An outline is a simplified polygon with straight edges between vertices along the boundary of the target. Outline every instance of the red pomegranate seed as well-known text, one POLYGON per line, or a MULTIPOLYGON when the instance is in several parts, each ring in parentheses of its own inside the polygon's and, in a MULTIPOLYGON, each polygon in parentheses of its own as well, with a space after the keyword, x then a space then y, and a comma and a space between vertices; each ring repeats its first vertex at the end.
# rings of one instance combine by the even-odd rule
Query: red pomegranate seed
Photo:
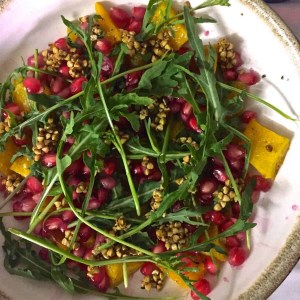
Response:
POLYGON ((236 68, 240 67, 243 63, 243 61, 241 57, 241 54, 239 52, 235 52, 235 56, 236 62, 234 66, 236 68))
POLYGON ((249 71, 245 71, 245 72, 239 74, 238 76, 238 80, 246 84, 247 85, 253 85, 260 81, 260 77, 258 73, 251 69, 249 71))
POLYGON ((107 176, 107 177, 100 178, 100 182, 104 188, 108 190, 112 190, 117 184, 116 180, 112 177, 111 176, 107 176))
POLYGON ((25 88, 26 88, 28 93, 35 94, 36 94, 40 91, 41 87, 41 83, 39 79, 28 77, 27 77, 23 80, 23 84, 25 88))
POLYGON ((241 242, 244 242, 246 239, 246 232, 242 231, 236 234, 237 239, 241 242))
POLYGON ((94 286, 100 290, 100 291, 105 292, 109 287, 110 282, 106 272, 106 268, 104 267, 94 267, 93 269, 93 273, 91 274, 89 274, 88 279, 92 282, 94 286))
POLYGON ((111 18, 115 25, 120 28, 125 29, 126 25, 129 23, 130 17, 128 13, 124 10, 120 8, 116 7, 111 7, 109 13, 111 18))
POLYGON ((229 69, 224 69, 223 72, 223 76, 226 81, 233 81, 237 79, 238 75, 237 71, 235 70, 237 69, 231 68, 229 69))
POLYGON ((211 213, 210 218, 212 223, 217 225, 221 225, 226 220, 225 217, 221 212, 217 211, 211 211, 211 213))
POLYGON ((171 113, 174 114, 175 114, 181 111, 182 105, 179 101, 172 99, 174 100, 169 101, 169 105, 171 113))
POLYGON ((195 232, 197 230, 197 226, 195 225, 190 224, 185 222, 183 222, 183 228, 187 229, 189 234, 190 232, 191 234, 195 232))
POLYGON ((198 198, 198 202, 199 200, 200 204, 206 206, 212 204, 213 200, 213 195, 211 194, 203 194, 201 195, 197 195, 199 196, 198 198))
POLYGON ((131 18, 127 27, 126 28, 128 31, 132 31, 136 33, 136 34, 140 33, 142 26, 142 21, 140 20, 134 19, 136 18, 131 18))
POLYGON ((125 75, 126 85, 126 87, 133 88, 135 88, 137 86, 140 79, 143 73, 143 71, 138 71, 136 72, 135 72, 125 75))
POLYGON ((172 210, 174 213, 178 211, 184 207, 184 205, 183 201, 179 200, 177 200, 172 207, 172 210))
POLYGON ((96 286, 98 290, 102 292, 106 292, 107 290, 110 286, 110 280, 107 274, 106 274, 98 285, 96 286))
POLYGON ((233 236, 226 237, 226 241, 225 243, 228 248, 239 247, 241 246, 241 243, 239 239, 237 239, 237 238, 235 235, 233 236))
MULTIPOLYGON (((44 58, 40 52, 37 57, 37 60, 38 68, 43 67, 45 64, 44 58)), ((27 65, 33 67, 35 67, 35 58, 33 54, 32 56, 28 57, 27 61, 27 65)))
MULTIPOLYGON (((22 206, 20 201, 14 201, 12 206, 13 212, 22 212, 22 206)), ((17 220, 23 220, 27 218, 28 217, 15 216, 13 217, 17 220)))
POLYGON ((28 144, 27 140, 24 138, 25 139, 20 138, 22 139, 17 138, 14 136, 12 136, 13 141, 17 146, 21 146, 26 145, 28 144))
POLYGON ((198 133, 201 133, 202 131, 198 126, 197 121, 195 116, 191 116, 188 121, 188 126, 194 131, 198 133))
POLYGON ((51 87, 52 92, 55 94, 57 94, 61 92, 66 86, 66 82, 64 78, 60 77, 56 77, 56 78, 53 82, 52 86, 51 87))
POLYGON ((239 266, 242 264, 243 264, 247 257, 247 253, 246 253, 245 249, 239 247, 235 247, 231 249, 230 249, 228 253, 228 261, 231 266, 239 266))
POLYGON ((107 201, 108 197, 108 190, 104 188, 99 188, 98 193, 97 191, 97 196, 98 200, 101 204, 101 205, 105 203, 107 201))
POLYGON ((55 47, 56 47, 61 50, 65 51, 69 50, 69 46, 68 46, 66 38, 60 38, 54 42, 55 47))
POLYGON ((72 163, 66 170, 65 172, 70 175, 78 175, 82 170, 84 166, 84 164, 81 158, 78 159, 73 162, 72 163))
POLYGON ((231 220, 227 220, 227 221, 220 225, 219 226, 219 231, 222 232, 223 232, 233 225, 235 223, 231 220))
POLYGON ((103 38, 98 40, 97 40, 94 46, 95 49, 100 52, 104 55, 109 55, 112 50, 112 48, 113 48, 111 44, 107 39, 103 38))
POLYGON ((68 78, 70 77, 69 70, 70 70, 68 66, 66 65, 61 65, 59 68, 59 72, 63 77, 68 78))
POLYGON ((43 187, 42 184, 36 177, 32 176, 28 178, 26 184, 27 187, 32 194, 37 194, 42 192, 43 191, 43 187))
POLYGON ((87 208, 89 210, 94 210, 99 208, 99 206, 100 208, 102 204, 96 197, 92 196, 89 201, 87 208))
POLYGON ((75 220, 76 218, 76 217, 73 211, 69 210, 65 210, 67 211, 63 211, 61 215, 62 220, 66 223, 69 223, 75 220))
POLYGON ((255 190, 265 192, 269 191, 272 185, 272 181, 269 179, 267 179, 260 175, 255 175, 257 176, 252 176, 254 177, 256 181, 255 190))
POLYGON ((71 84, 70 87, 71 96, 72 95, 74 95, 82 91, 83 89, 83 83, 88 81, 87 78, 83 77, 79 77, 79 78, 74 79, 71 84))
POLYGON ((44 223, 44 228, 46 231, 50 231, 58 229, 62 232, 65 232, 63 231, 67 230, 67 224, 63 222, 63 220, 61 218, 57 217, 49 217, 44 223))
POLYGON ((223 183, 227 180, 228 180, 228 177, 225 171, 224 167, 220 166, 219 167, 215 167, 213 171, 213 174, 216 179, 220 182, 224 182, 223 183))
POLYGON ((93 249, 95 249, 100 245, 106 242, 106 237, 104 235, 97 233, 95 239, 94 246, 93 244, 93 249))
POLYGON ((35 194, 32 196, 32 200, 34 200, 36 204, 38 204, 41 197, 42 193, 37 193, 39 194, 35 194))
POLYGON ((21 202, 21 211, 24 212, 32 212, 36 206, 36 202, 31 198, 33 197, 28 197, 24 199, 21 202))
POLYGON ((234 144, 228 144, 225 151, 224 152, 225 157, 229 160, 232 161, 236 161, 242 159, 246 158, 245 157, 246 152, 244 148, 241 146, 234 144))
MULTIPOLYGON (((199 279, 194 285, 194 287, 197 291, 206 296, 207 295, 211 292, 211 287, 209 282, 205 279, 199 279)), ((194 291, 191 291, 191 296, 193 300, 198 300, 200 299, 194 291)))
POLYGON ((216 275, 218 272, 218 266, 214 264, 214 263, 211 258, 212 257, 206 257, 203 262, 204 264, 205 270, 209 273, 213 275, 216 275))
POLYGON ((215 179, 211 178, 205 178, 207 179, 202 179, 198 184, 198 191, 202 194, 211 194, 217 190, 218 185, 215 179))
POLYGON ((161 253, 167 251, 166 246, 165 248, 165 243, 161 241, 158 241, 158 243, 152 247, 151 251, 154 253, 161 253))
POLYGON ((9 103, 7 104, 3 107, 2 114, 2 118, 5 119, 8 117, 8 113, 4 110, 7 110, 13 114, 15 115, 19 115, 21 114, 21 110, 19 106, 17 104, 13 103, 9 103))
POLYGON ((239 218, 240 212, 240 204, 238 202, 234 202, 231 207, 232 207, 232 214, 234 218, 239 218))
POLYGON ((109 176, 113 174, 115 171, 117 167, 117 160, 115 158, 111 157, 111 158, 106 159, 104 163, 104 170, 103 170, 105 174, 109 176))
POLYGON ((73 176, 70 176, 67 180, 68 185, 71 186, 77 186, 81 181, 81 179, 76 177, 77 176, 71 175, 73 176))
POLYGON ((245 161, 243 157, 242 159, 236 160, 230 160, 229 163, 230 168, 232 171, 236 171, 239 176, 242 173, 244 166, 245 161))
POLYGON ((143 20, 146 10, 146 8, 144 7, 133 7, 132 12, 132 16, 137 20, 143 20))
POLYGON ((151 275, 153 271, 158 269, 157 267, 154 263, 150 262, 146 262, 141 266, 140 271, 144 276, 149 276, 151 275))
POLYGON ((86 251, 86 248, 82 245, 81 245, 76 249, 72 250, 72 252, 75 256, 80 257, 82 258, 84 255, 86 251))
POLYGON ((81 22, 79 26, 80 26, 80 28, 86 31, 88 28, 88 22, 81 22))
POLYGON ((254 204, 258 202, 260 195, 260 191, 255 190, 252 192, 251 199, 253 203, 254 204))
POLYGON ((183 121, 183 122, 187 122, 192 113, 192 107, 190 103, 186 102, 185 102, 182 107, 181 112, 181 117, 183 121))
POLYGON ((212 157, 211 160, 211 161, 214 166, 219 166, 217 167, 223 166, 223 162, 220 158, 216 157, 212 157))
POLYGON ((102 65, 101 68, 101 75, 105 77, 109 77, 113 72, 114 68, 114 63, 113 59, 105 56, 103 59, 102 65))
MULTIPOLYGON (((62 97, 60 98, 66 99, 70 97, 71 96, 71 92, 70 87, 65 87, 61 92, 57 93, 57 96, 62 97)), ((63 114, 65 113, 67 112, 63 112, 63 114)))
POLYGON ((78 234, 79 238, 80 236, 80 241, 85 242, 91 237, 93 231, 90 227, 85 224, 81 224, 78 234))
POLYGON ((241 121, 246 124, 247 124, 252 120, 257 118, 257 116, 256 112, 248 110, 247 110, 243 112, 241 116, 241 121))
POLYGON ((52 167, 56 166, 56 153, 48 153, 43 156, 41 161, 44 166, 48 168, 52 168, 52 167))
POLYGON ((86 251, 83 257, 83 258, 87 260, 91 260, 95 259, 95 257, 93 253, 93 249, 90 249, 86 250, 86 251))

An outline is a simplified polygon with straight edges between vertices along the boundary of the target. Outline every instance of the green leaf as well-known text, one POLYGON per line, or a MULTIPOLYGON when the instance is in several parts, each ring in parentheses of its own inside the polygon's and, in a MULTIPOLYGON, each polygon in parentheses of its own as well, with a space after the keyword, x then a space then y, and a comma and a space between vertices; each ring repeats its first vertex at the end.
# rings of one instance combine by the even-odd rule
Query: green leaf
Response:
POLYGON ((119 115, 121 115, 127 119, 130 123, 130 126, 131 124, 133 130, 136 132, 138 132, 140 129, 140 119, 138 114, 134 112, 129 113, 127 112, 123 112, 119 115))
POLYGON ((149 98, 150 97, 139 96, 138 94, 134 93, 129 93, 125 94, 116 94, 108 99, 108 106, 109 108, 113 108, 117 105, 119 104, 124 105, 134 105, 147 106, 153 103, 153 99, 149 98))
POLYGON ((253 207, 252 194, 256 183, 254 179, 252 178, 247 184, 242 194, 242 198, 240 212, 240 217, 242 220, 246 220, 251 216, 253 211, 253 207))
POLYGON ((64 289, 70 293, 74 293, 75 292, 75 288, 72 279, 68 277, 65 273, 62 272, 62 269, 54 266, 52 266, 51 269, 51 276, 54 281, 60 286, 64 289))
POLYGON ((37 103, 46 107, 51 107, 55 105, 59 102, 63 101, 64 99, 61 98, 61 97, 53 95, 39 94, 29 94, 28 97, 31 100, 37 103))

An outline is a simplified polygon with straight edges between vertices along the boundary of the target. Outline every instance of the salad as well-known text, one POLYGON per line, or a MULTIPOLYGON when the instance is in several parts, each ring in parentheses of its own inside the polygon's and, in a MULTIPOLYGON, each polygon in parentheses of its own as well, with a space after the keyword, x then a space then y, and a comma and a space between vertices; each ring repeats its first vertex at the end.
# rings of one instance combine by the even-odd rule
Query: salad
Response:
POLYGON ((141 289, 145 290, 145 299, 150 299, 148 292, 154 290, 161 291, 168 280, 174 280, 181 288, 190 289, 191 299, 206 299, 213 287, 208 276, 217 276, 223 264, 241 266, 251 250, 250 233, 255 224, 248 221, 260 193, 269 190, 289 148, 290 141, 260 124, 254 111, 245 110, 243 101, 247 98, 267 106, 288 119, 294 120, 269 103, 248 91, 248 87, 259 82, 260 76, 253 70, 243 68, 243 55, 227 37, 221 37, 214 45, 204 45, 197 32, 197 24, 217 21, 207 16, 195 16, 194 12, 213 5, 229 6, 229 0, 208 0, 193 8, 186 2, 179 10, 175 9, 171 0, 151 0, 147 7, 137 6, 128 11, 115 6, 107 8, 100 2, 95 2, 95 13, 72 21, 61 18, 67 29, 67 36, 59 38, 42 51, 36 49, 24 65, 14 70, 0 86, 1 121, 0 126, 0 171, 2 175, 0 190, 4 196, 0 203, 0 229, 5 239, 3 247, 5 255, 4 266, 9 273, 40 280, 51 280, 69 292, 92 293, 112 299, 141 299, 120 293, 119 284, 129 287, 131 274, 141 272, 141 289), (2 219, 12 216, 27 229, 6 228, 2 219))

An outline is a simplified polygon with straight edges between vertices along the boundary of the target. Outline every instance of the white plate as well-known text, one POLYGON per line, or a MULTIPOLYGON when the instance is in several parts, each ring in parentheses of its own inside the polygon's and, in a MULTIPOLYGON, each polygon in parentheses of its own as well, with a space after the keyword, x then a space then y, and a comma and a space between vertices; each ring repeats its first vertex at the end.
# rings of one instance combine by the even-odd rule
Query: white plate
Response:
MULTIPOLYGON (((233 269, 227 265, 223 268, 216 285, 209 296, 213 299, 266 299, 281 282, 299 258, 300 246, 300 239, 295 230, 300 227, 298 223, 300 208, 300 188, 299 179, 300 161, 299 157, 300 141, 299 123, 288 121, 272 111, 253 102, 249 102, 249 106, 257 111, 259 121, 280 133, 292 139, 291 147, 271 191, 267 194, 263 195, 256 207, 254 220, 257 224, 252 235, 252 252, 241 268, 233 269)), ((206 41, 215 41, 221 36, 229 36, 237 45, 243 56, 246 65, 267 76, 251 90, 289 114, 300 113, 299 89, 300 83, 300 55, 299 44, 283 23, 262 1, 232 0, 232 7, 216 7, 202 11, 219 20, 218 24, 204 24, 200 30, 200 36, 206 41), (208 38, 203 32, 209 31, 208 38)), ((31 0, 12 0, 0 15, 1 36, 0 78, 2 81, 10 71, 22 63, 21 57, 27 58, 37 48, 41 50, 47 47, 47 44, 66 34, 66 30, 60 19, 61 14, 67 18, 72 19, 94 12, 94 0, 45 0, 41 1, 31 0)), ((2 292, 12 299, 94 299, 92 296, 73 296, 66 294, 59 288, 50 283, 38 282, 8 275, 0 264, 0 279, 2 292)), ((169 283, 160 295, 178 295, 178 290, 174 283, 169 283)), ((118 0, 112 5, 131 4, 124 0, 118 0)), ((182 299, 187 299, 187 291, 182 291, 182 299)), ((134 2, 135 5, 147 2, 142 0, 134 2)), ((191 0, 194 7, 199 1, 191 0)), ((138 295, 146 295, 138 289, 138 295)), ((3 255, 1 251, 0 262, 3 255)))

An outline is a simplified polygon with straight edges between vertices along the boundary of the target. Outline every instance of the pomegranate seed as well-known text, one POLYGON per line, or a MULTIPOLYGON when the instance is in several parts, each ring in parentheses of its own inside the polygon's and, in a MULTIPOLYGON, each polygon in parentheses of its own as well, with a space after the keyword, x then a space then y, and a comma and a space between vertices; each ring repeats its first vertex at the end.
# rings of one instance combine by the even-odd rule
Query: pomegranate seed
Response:
POLYGON ((248 110, 247 110, 243 112, 241 116, 241 120, 243 123, 248 124, 252 119, 256 119, 257 117, 257 116, 256 112, 248 110))
POLYGON ((157 267, 154 263, 150 262, 146 262, 141 266, 140 271, 144 276, 149 276, 153 274, 151 273, 155 270, 157 270, 157 267))
POLYGON ((79 26, 80 26, 80 28, 86 31, 88 28, 88 22, 81 22, 79 26))
POLYGON ((54 42, 55 47, 56 47, 61 50, 65 51, 69 50, 69 46, 68 46, 66 38, 60 38, 54 42))
POLYGON ((183 121, 183 122, 187 122, 192 113, 192 107, 190 103, 186 102, 185 102, 182 107, 181 113, 181 117, 183 121))
POLYGON ((205 270, 209 273, 213 275, 216 275, 218 272, 218 266, 214 264, 214 263, 211 258, 212 257, 206 257, 203 262, 204 264, 205 270))
POLYGON ((128 87, 132 89, 136 87, 137 86, 140 79, 143 73, 143 71, 139 71, 135 72, 125 75, 126 85, 126 87, 128 87))
POLYGON ((63 220, 61 218, 57 217, 49 217, 44 223, 44 228, 46 231, 50 231, 58 229, 62 232, 65 232, 63 231, 67 230, 67 224, 63 222, 63 220))
POLYGON ((158 243, 152 247, 151 251, 154 253, 161 253, 167 251, 166 246, 165 248, 165 243, 161 241, 158 241, 158 243))
POLYGON ((170 102, 169 100, 169 105, 171 113, 174 114, 175 114, 181 111, 182 105, 181 103, 175 100, 171 100, 170 102))
POLYGON ((198 184, 198 191, 202 194, 211 194, 217 190, 218 185, 215 179, 213 178, 205 178, 207 179, 202 179, 198 184))
POLYGON ((236 68, 240 67, 243 63, 243 61, 241 57, 241 54, 239 52, 235 52, 235 58, 236 62, 234 66, 236 68))
POLYGON ((106 237, 104 235, 97 233, 95 239, 94 246, 93 244, 93 249, 95 249, 100 245, 106 242, 106 237))
POLYGON ((220 225, 219 227, 219 231, 222 232, 223 232, 233 225, 235 223, 231 220, 227 220, 227 221, 220 225))
POLYGON ((26 198, 22 200, 20 204, 21 204, 21 211, 24 212, 32 212, 36 206, 36 202, 31 198, 26 198))
POLYGON ((83 83, 88 81, 87 78, 83 77, 79 77, 79 78, 74 79, 71 84, 70 87, 71 96, 72 95, 74 95, 82 91, 83 89, 83 83))
POLYGON ((105 174, 110 176, 111 175, 114 173, 117 167, 117 160, 115 158, 111 157, 111 158, 106 159, 104 163, 104 170, 103 170, 105 174))
POLYGON ((238 175, 242 175, 241 174, 243 170, 245 161, 243 157, 242 159, 236 160, 230 160, 229 163, 230 168, 232 171, 236 171, 238 175))
POLYGON ((42 194, 43 193, 39 193, 37 194, 36 194, 32 196, 32 200, 34 200, 37 205, 39 201, 42 194))
POLYGON ((241 242, 244 242, 246 239, 246 232, 244 231, 242 231, 236 234, 237 239, 241 242))
POLYGON ((258 202, 260 195, 260 191, 255 190, 252 192, 251 199, 253 203, 254 204, 258 202))
POLYGON ((172 210, 174 213, 178 211, 184 207, 184 205, 183 201, 179 200, 175 202, 172 208, 172 210))
POLYGON ((242 159, 246 158, 245 157, 246 152, 244 148, 241 146, 234 144, 228 144, 225 151, 224 152, 225 157, 229 160, 232 161, 236 161, 242 159))
POLYGON ((235 235, 233 236, 226 237, 226 243, 225 241, 226 246, 230 248, 238 247, 242 246, 241 245, 240 239, 239 241, 235 235))
POLYGON ((240 212, 240 204, 238 202, 234 202, 231 207, 232 207, 232 214, 234 218, 239 218, 240 212))
MULTIPOLYGON (((57 96, 62 97, 60 98, 66 99, 70 97, 71 96, 71 92, 70 87, 65 87, 61 92, 57 93, 57 96)), ((63 114, 65 113, 67 112, 63 112, 63 114)))
POLYGON ((4 110, 7 110, 13 114, 14 115, 19 115, 21 114, 21 110, 19 106, 17 104, 13 103, 9 103, 7 104, 3 107, 2 114, 2 118, 5 119, 8 117, 8 113, 4 110))
POLYGON ((61 65, 59 68, 59 72, 63 77, 68 78, 70 77, 69 70, 70 70, 68 66, 66 65, 61 65))
POLYGON ((223 168, 223 162, 220 158, 216 157, 213 157, 212 156, 211 161, 213 165, 218 167, 222 166, 223 168))
MULTIPOLYGON (((37 60, 38 68, 43 67, 45 64, 44 58, 40 52, 37 57, 37 60)), ((33 54, 32 56, 28 57, 27 61, 27 65, 33 67, 35 67, 35 58, 33 54)))
POLYGON ((125 28, 129 31, 132 31, 136 33, 136 34, 140 33, 142 26, 142 21, 140 20, 134 19, 136 18, 131 18, 129 23, 127 27, 125 28))
POLYGON ((272 181, 269 179, 267 179, 260 175, 255 175, 257 176, 252 176, 254 177, 256 181, 255 190, 265 192, 269 191, 272 185, 272 181))
POLYGON ((111 43, 106 39, 104 38, 97 40, 94 46, 96 50, 100 52, 105 55, 111 54, 109 53, 111 52, 113 47, 112 47, 111 43))
POLYGON ((67 211, 63 211, 61 215, 62 220, 66 223, 69 223, 75 220, 76 218, 76 217, 73 211, 69 210, 65 210, 67 211))
POLYGON ((190 232, 191 234, 195 232, 197 230, 197 226, 195 225, 190 224, 185 222, 183 222, 183 228, 187 229, 189 234, 190 232))
POLYGON ((181 55, 182 55, 191 50, 187 47, 183 47, 185 46, 182 47, 176 52, 181 55))
POLYGON ((80 241, 85 242, 91 237, 93 231, 90 227, 85 224, 81 224, 78 234, 79 238, 80 236, 80 241))
POLYGON ((27 187, 32 194, 37 194, 42 192, 43 191, 43 187, 41 183, 36 177, 32 176, 28 178, 26 184, 27 187))
POLYGON ((246 84, 247 85, 253 85, 260 81, 260 77, 259 77, 258 73, 251 69, 248 71, 246 71, 238 75, 238 80, 246 84))
POLYGON ((230 249, 228 253, 228 261, 231 266, 239 266, 242 264, 243 264, 247 257, 247 255, 246 251, 242 248, 238 247, 233 247, 235 248, 230 249))
POLYGON ((110 282, 106 272, 106 268, 104 267, 95 267, 94 269, 93 267, 93 272, 90 277, 90 275, 89 274, 88 279, 92 282, 94 286, 100 290, 100 291, 105 292, 109 287, 110 282))
POLYGON ((137 20, 143 20, 146 10, 146 8, 144 7, 133 7, 132 12, 132 16, 137 20))
POLYGON ((66 170, 65 172, 70 175, 76 175, 81 172, 84 166, 83 162, 81 158, 78 159, 73 162, 72 163, 66 170))
POLYGON ((105 77, 109 77, 113 72, 114 68, 114 61, 110 58, 105 56, 103 59, 103 60, 101 68, 101 75, 105 77))
POLYGON ((107 177, 100 178, 100 182, 104 188, 108 190, 112 190, 117 184, 116 180, 112 177, 111 176, 107 176, 107 177))
POLYGON ((67 181, 68 185, 71 186, 77 186, 81 181, 81 179, 76 177, 77 176, 73 176, 73 175, 69 177, 67 181))
POLYGON ((188 121, 188 126, 194 131, 198 133, 201 133, 202 131, 198 126, 197 121, 195 116, 191 116, 188 121))
POLYGON ((107 201, 108 197, 108 190, 104 188, 99 188, 98 193, 97 191, 97 196, 98 200, 101 204, 101 205, 105 203, 107 201))
POLYGON ((28 93, 32 94, 36 94, 40 91, 41 87, 41 83, 39 79, 27 77, 23 80, 23 84, 25 88, 26 88, 28 93))
POLYGON ((24 138, 25 139, 21 138, 22 139, 17 138, 14 136, 12 136, 13 141, 17 146, 21 146, 26 145, 28 144, 27 140, 24 138))
POLYGON ((229 68, 231 69, 227 69, 223 70, 223 76, 226 81, 233 81, 237 79, 238 75, 237 71, 233 68, 229 68))
POLYGON ((203 194, 201 195, 199 196, 198 194, 198 200, 202 206, 203 205, 206 206, 212 204, 213 200, 213 195, 211 194, 203 194))
POLYGON ((93 253, 93 249, 88 249, 85 253, 83 257, 83 258, 87 260, 91 260, 95 259, 95 257, 93 253))
MULTIPOLYGON (((20 201, 14 201, 12 207, 14 212, 22 212, 22 206, 20 201)), ((15 216, 13 217, 17 220, 23 220, 27 218, 28 217, 15 216)))
POLYGON ((52 167, 56 166, 56 153, 48 153, 43 156, 41 161, 44 166, 48 168, 52 168, 52 167))
MULTIPOLYGON (((211 292, 211 290, 210 283, 205 279, 199 279, 194 285, 194 287, 197 291, 206 296, 207 295, 211 292)), ((191 296, 193 300, 198 300, 200 299, 194 291, 191 291, 191 296)))
POLYGON ((109 13, 111 18, 115 25, 120 28, 125 29, 126 25, 129 23, 130 17, 128 13, 124 10, 120 8, 116 7, 111 7, 109 13))
POLYGON ((89 201, 87 208, 89 210, 94 210, 99 208, 102 204, 96 197, 92 196, 89 201))
POLYGON ((212 223, 216 225, 221 225, 226 220, 224 215, 221 212, 217 211, 211 211, 210 218, 212 223))
POLYGON ((227 180, 228 180, 228 177, 225 171, 224 167, 220 166, 219 167, 215 167, 213 171, 213 174, 216 179, 220 182, 224 182, 223 183, 227 180))
POLYGON ((110 280, 108 276, 106 274, 105 277, 103 277, 102 281, 96 286, 98 290, 100 290, 102 292, 106 292, 107 290, 110 286, 110 280))
POLYGON ((66 86, 66 80, 65 82, 64 78, 60 77, 56 77, 56 78, 53 82, 53 83, 51 87, 52 92, 55 94, 57 94, 61 92, 66 86))

